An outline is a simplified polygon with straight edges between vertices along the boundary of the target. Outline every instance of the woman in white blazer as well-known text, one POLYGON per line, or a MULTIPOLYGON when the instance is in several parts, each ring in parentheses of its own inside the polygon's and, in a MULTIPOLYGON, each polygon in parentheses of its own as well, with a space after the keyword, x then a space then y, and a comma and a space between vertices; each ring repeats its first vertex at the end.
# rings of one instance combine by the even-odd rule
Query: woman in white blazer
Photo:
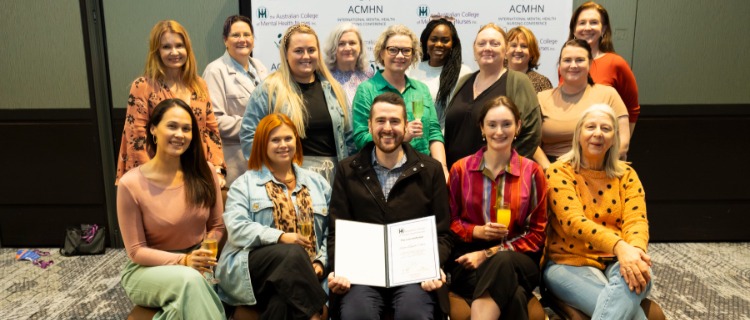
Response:
POLYGON ((240 144, 239 134, 242 117, 251 94, 260 83, 268 74, 266 67, 257 59, 250 57, 254 46, 254 33, 250 19, 240 15, 235 15, 227 18, 223 28, 223 39, 227 49, 223 56, 210 63, 204 71, 203 77, 207 84, 214 112, 219 124, 219 129, 223 144, 225 161, 227 167, 226 178, 226 187, 247 170, 247 163, 243 155, 240 144))

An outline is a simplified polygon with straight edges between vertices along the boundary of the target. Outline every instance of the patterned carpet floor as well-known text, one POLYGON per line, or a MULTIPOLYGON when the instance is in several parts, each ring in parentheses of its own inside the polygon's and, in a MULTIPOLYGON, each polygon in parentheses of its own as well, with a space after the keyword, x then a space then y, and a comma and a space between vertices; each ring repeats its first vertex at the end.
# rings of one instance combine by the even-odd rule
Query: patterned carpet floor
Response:
MULTIPOLYGON (((51 248, 54 264, 44 270, 28 262, 15 260, 15 249, 1 248, 0 253, 0 319, 125 319, 132 306, 119 283, 119 274, 127 258, 123 249, 107 250, 106 255, 83 257, 64 257, 51 248)), ((750 243, 657 243, 650 246, 655 283, 650 298, 659 303, 669 319, 729 319, 750 320, 750 243)))

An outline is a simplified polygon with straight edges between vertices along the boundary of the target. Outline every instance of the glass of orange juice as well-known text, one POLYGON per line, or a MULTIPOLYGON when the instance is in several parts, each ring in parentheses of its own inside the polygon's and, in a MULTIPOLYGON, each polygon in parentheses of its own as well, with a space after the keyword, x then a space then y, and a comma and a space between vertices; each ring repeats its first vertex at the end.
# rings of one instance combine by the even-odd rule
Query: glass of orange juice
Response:
POLYGON ((506 202, 498 202, 496 205, 496 222, 503 225, 507 228, 509 226, 511 219, 511 212, 509 204, 506 202))

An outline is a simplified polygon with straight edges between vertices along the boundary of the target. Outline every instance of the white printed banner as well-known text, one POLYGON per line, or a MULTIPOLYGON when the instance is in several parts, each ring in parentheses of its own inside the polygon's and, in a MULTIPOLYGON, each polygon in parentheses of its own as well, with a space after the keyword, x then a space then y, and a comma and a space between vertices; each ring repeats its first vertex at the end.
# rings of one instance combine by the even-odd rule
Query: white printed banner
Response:
POLYGON ((254 56, 259 59, 272 70, 278 68, 280 56, 278 49, 279 41, 288 26, 301 22, 311 25, 320 38, 322 51, 332 29, 339 23, 348 21, 357 25, 361 30, 368 56, 374 68, 372 48, 379 35, 388 26, 394 24, 405 24, 419 37, 431 15, 449 16, 455 18, 455 25, 462 43, 463 63, 477 71, 472 45, 480 26, 492 21, 507 30, 520 25, 525 26, 534 32, 538 40, 541 54, 539 72, 549 78, 555 87, 558 81, 557 72, 557 60, 562 44, 567 40, 569 19, 572 13, 572 0, 466 0, 460 1, 386 0, 313 1, 309 0, 252 0, 252 19, 256 38, 254 56))

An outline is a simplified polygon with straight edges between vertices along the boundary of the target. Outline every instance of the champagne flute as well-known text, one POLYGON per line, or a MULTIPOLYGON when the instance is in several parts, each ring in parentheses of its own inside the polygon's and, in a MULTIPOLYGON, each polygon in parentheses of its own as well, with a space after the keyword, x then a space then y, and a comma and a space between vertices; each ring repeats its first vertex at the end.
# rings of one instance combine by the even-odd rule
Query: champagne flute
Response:
POLYGON ((298 233, 307 239, 311 236, 312 232, 312 222, 309 216, 304 215, 300 215, 299 217, 298 226, 298 233))
POLYGON ((511 220, 511 212, 509 204, 505 202, 499 201, 496 205, 496 223, 504 225, 507 229, 509 225, 511 220))
POLYGON ((424 110, 424 105, 423 100, 419 99, 414 99, 412 102, 412 112, 415 120, 419 119, 420 121, 423 116, 424 110))
MULTIPOLYGON (((201 249, 203 249, 211 251, 211 257, 216 259, 218 252, 218 240, 208 235, 201 244, 201 249)), ((209 283, 216 284, 220 282, 215 276, 214 271, 214 266, 209 267, 211 275, 204 274, 204 275, 209 283)))

